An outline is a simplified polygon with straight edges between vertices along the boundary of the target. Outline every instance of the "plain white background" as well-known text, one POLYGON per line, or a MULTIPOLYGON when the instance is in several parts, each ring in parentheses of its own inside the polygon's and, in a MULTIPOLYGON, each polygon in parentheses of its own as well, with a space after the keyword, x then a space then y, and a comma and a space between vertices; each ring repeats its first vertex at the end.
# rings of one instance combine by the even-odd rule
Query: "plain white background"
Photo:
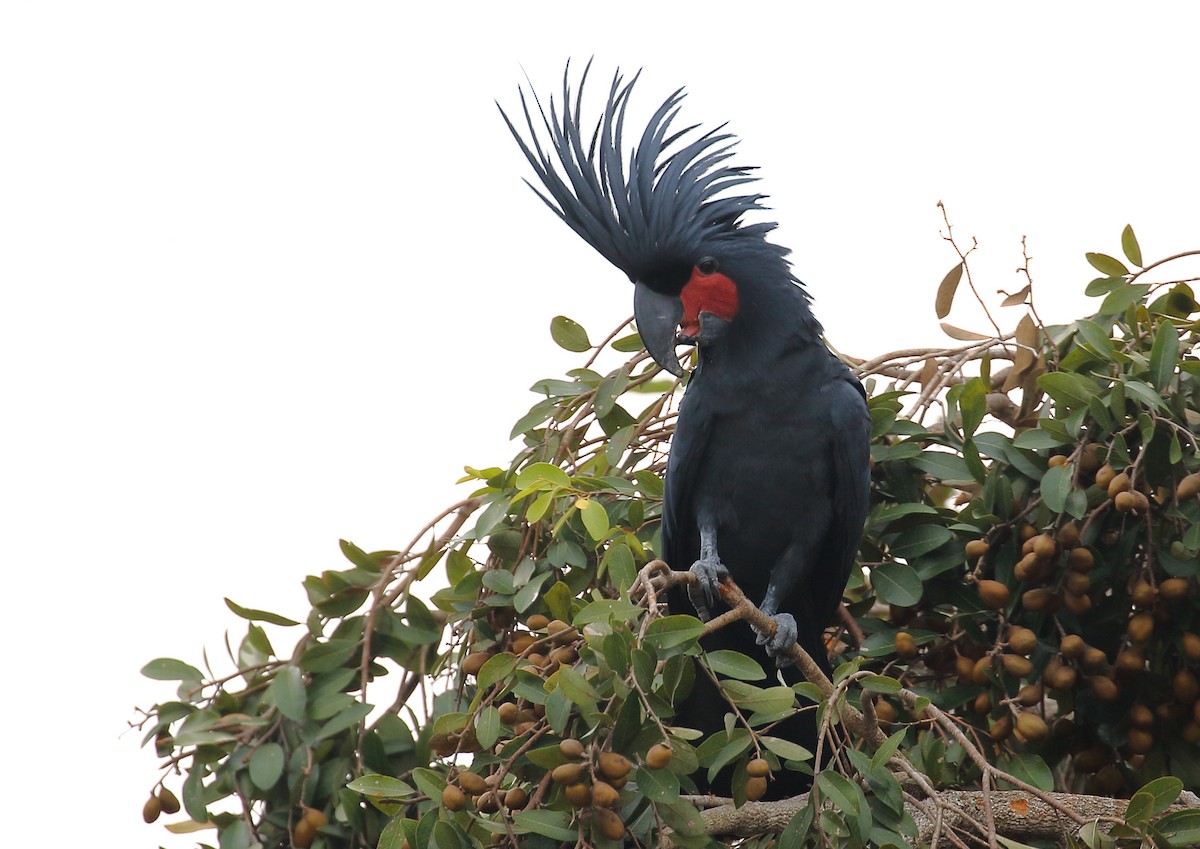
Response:
MULTIPOLYGON (((193 845, 139 821, 157 762, 124 727, 134 707, 171 697, 171 687, 137 674, 150 657, 221 658, 224 631, 243 632, 220 599, 302 615, 304 575, 339 565, 339 536, 370 549, 398 546, 453 497, 461 466, 507 462, 509 425, 535 400, 527 386, 577 362, 548 339, 550 317, 567 313, 599 336, 631 312, 629 284, 547 212, 520 182, 527 168, 498 117, 493 99, 512 106, 525 70, 541 89, 557 87, 565 59, 596 56, 597 93, 614 67, 645 68, 638 102, 648 110, 680 84, 689 88, 685 119, 729 126, 745 139, 739 158, 755 165, 833 345, 859 356, 942 340, 932 309, 934 289, 955 258, 939 237, 941 199, 962 236, 980 239, 973 271, 984 294, 1019 288, 1020 236, 1028 235, 1041 314, 1054 322, 1087 312, 1085 250, 1117 252, 1120 228, 1132 222, 1148 260, 1198 246, 1194 9, 1180 4, 913 4, 543 3, 402 7, 399 3, 8 3, 0 12, 0 370, 3 387, 3 714, 9 843, 81 840, 116 846, 193 845)), ((982 316, 961 296, 950 321, 983 330, 982 316)))

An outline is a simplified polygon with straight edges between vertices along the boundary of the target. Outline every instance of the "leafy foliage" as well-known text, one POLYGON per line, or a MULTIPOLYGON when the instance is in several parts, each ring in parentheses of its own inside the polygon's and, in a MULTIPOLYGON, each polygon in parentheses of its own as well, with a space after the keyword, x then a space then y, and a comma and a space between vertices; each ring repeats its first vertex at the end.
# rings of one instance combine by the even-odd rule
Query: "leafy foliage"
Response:
MULTIPOLYGON (((681 382, 666 380, 623 326, 594 346, 582 325, 560 316, 550 326, 558 345, 587 356, 582 367, 532 386, 539 399, 512 429, 522 448, 508 466, 466 470, 472 496, 438 515, 406 551, 365 552, 343 541, 346 566, 304 579, 311 609, 303 622, 227 602, 249 624, 226 677, 165 657, 142 670, 151 678, 178 682, 177 696, 146 711, 140 725, 167 765, 144 814, 154 820, 174 797, 164 787, 179 775, 186 820, 174 830, 217 829, 221 846, 433 847, 656 844, 664 828, 679 847, 712 845, 691 776, 731 771, 736 805, 761 796, 780 769, 811 770, 814 755, 771 731, 796 710, 818 710, 824 759, 835 753, 783 834, 744 839, 742 845, 908 846, 919 837, 908 788, 893 769, 900 755, 935 789, 980 786, 980 759, 1003 770, 1017 786, 1131 798, 1122 828, 1083 828, 1071 839, 1093 848, 1153 834, 1161 845, 1192 845, 1200 827, 1195 811, 1165 813, 1184 788, 1200 789, 1200 626, 1195 598, 1200 561, 1200 467, 1195 436, 1200 417, 1197 305, 1188 281, 1141 282, 1185 255, 1145 266, 1131 227, 1120 238, 1126 262, 1098 252, 1086 258, 1101 274, 1086 290, 1103 301, 1095 314, 1064 326, 1043 326, 1033 305, 1033 279, 1004 303, 1025 310, 1012 334, 953 333, 969 344, 854 361, 872 391, 872 507, 846 600, 854 625, 828 634, 839 664, 832 701, 811 683, 788 688, 743 654, 699 650, 703 624, 685 611, 666 611, 632 591, 657 548, 662 474, 681 382), (716 677, 731 709, 725 731, 705 739, 670 720, 698 674, 716 677), (890 736, 876 748, 848 735, 836 716, 841 705, 861 703, 890 736), (277 652, 267 627, 299 632, 292 652, 277 652), (959 734, 930 719, 934 711, 951 718, 959 734), (632 354, 605 372, 597 361, 632 354)), ((946 317, 962 281, 974 290, 966 250, 937 291, 936 315, 946 317)))

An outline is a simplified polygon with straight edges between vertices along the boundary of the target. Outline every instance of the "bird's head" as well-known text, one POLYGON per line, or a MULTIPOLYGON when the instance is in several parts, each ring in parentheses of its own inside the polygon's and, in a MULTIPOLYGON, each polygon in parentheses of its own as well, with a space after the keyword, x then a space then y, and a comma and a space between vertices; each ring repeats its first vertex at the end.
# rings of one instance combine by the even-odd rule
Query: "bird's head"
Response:
POLYGON ((729 332, 745 302, 746 269, 765 258, 793 288, 782 249, 767 243, 764 237, 776 225, 769 223, 742 224, 746 211, 762 209, 760 194, 738 194, 730 190, 753 181, 749 167, 727 164, 737 139, 720 127, 701 133, 695 125, 672 131, 684 93, 678 89, 655 112, 628 155, 622 142, 627 107, 637 76, 626 82, 619 72, 614 76, 603 112, 590 131, 582 126, 581 106, 587 68, 573 92, 568 69, 564 77, 561 104, 551 98, 546 105, 531 91, 532 109, 524 91, 520 92, 526 135, 500 109, 508 126, 537 175, 542 186, 529 185, 556 214, 635 284, 634 309, 639 332, 649 353, 659 365, 676 375, 683 374, 674 350, 676 344, 714 345, 729 332))

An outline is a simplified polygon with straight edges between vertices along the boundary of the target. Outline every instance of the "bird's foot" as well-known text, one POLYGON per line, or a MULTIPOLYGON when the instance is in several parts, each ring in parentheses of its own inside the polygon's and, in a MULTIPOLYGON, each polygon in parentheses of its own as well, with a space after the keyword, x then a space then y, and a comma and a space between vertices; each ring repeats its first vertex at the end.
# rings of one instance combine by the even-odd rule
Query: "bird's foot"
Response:
POLYGON ((765 646, 768 655, 773 658, 780 667, 791 666, 794 662, 786 652, 797 641, 798 629, 794 616, 787 613, 778 613, 770 616, 776 626, 773 635, 762 631, 757 631, 756 643, 765 646))
POLYGON ((695 581, 686 585, 689 598, 696 609, 699 618, 703 621, 708 621, 711 617, 711 611, 718 597, 720 581, 729 576, 729 571, 716 556, 697 560, 690 569, 691 574, 695 576, 695 581))

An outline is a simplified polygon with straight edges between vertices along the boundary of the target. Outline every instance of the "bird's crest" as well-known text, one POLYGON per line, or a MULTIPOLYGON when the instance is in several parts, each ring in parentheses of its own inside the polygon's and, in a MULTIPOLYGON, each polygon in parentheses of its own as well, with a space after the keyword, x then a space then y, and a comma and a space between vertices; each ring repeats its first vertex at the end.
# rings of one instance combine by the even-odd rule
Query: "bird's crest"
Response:
POLYGON ((700 251, 715 240, 762 235, 775 227, 773 223, 740 224, 743 213, 761 208, 762 194, 727 194, 728 190, 754 181, 749 167, 726 164, 738 140, 721 126, 700 133, 695 125, 671 131, 685 93, 679 88, 656 110, 627 159, 622 145, 627 105, 638 75, 626 82, 618 70, 614 76, 603 113, 587 142, 581 126, 582 98, 590 63, 572 92, 569 66, 564 76, 561 107, 551 98, 547 108, 530 88, 537 115, 531 111, 524 89, 520 99, 529 136, 525 139, 501 107, 501 114, 546 191, 526 181, 555 214, 612 263, 632 278, 654 285, 664 285, 662 277, 669 269, 691 265, 701 256, 700 251), (549 136, 544 143, 536 116, 549 136))

